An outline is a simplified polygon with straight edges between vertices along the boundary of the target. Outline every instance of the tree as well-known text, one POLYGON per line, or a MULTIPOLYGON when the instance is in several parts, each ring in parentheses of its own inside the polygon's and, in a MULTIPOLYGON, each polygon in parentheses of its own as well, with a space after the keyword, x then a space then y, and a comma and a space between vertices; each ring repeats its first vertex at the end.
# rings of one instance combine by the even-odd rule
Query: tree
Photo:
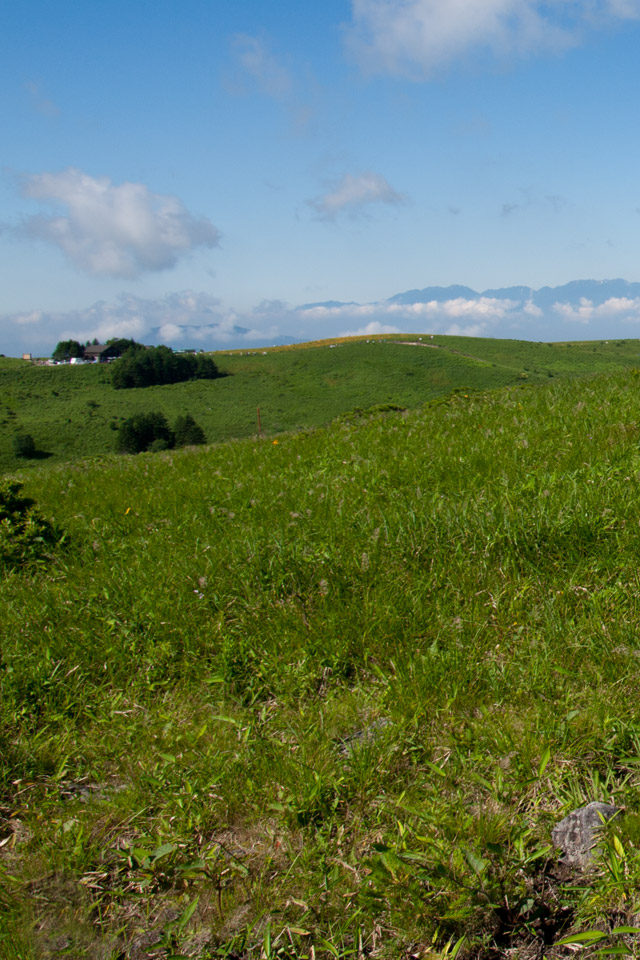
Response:
POLYGON ((145 414, 137 414, 124 421, 118 430, 117 447, 118 452, 134 454, 148 450, 158 441, 163 441, 162 449, 170 449, 174 443, 173 434, 164 415, 158 411, 145 414))
POLYGON ((63 361, 68 360, 73 357, 81 358, 84 354, 85 347, 76 340, 66 340, 58 343, 52 355, 52 359, 59 361, 63 361))
POLYGON ((137 342, 133 339, 125 338, 111 338, 106 341, 106 345, 112 347, 118 354, 120 356, 130 349, 137 350, 144 350, 145 346, 137 342))
POLYGON ((129 348, 112 368, 112 384, 117 389, 143 387, 160 384, 170 384, 195 379, 213 379, 221 375, 213 359, 204 355, 194 356, 174 353, 172 349, 166 346, 150 348, 138 349, 129 348))
POLYGON ((13 442, 13 451, 15 456, 26 459, 35 457, 36 453, 36 447, 34 439, 31 434, 21 431, 14 433, 13 442))
POLYGON ((190 414, 186 414, 178 417, 174 425, 173 430, 175 441, 175 446, 179 447, 189 445, 198 445, 206 443, 206 437, 202 428, 196 422, 190 414))

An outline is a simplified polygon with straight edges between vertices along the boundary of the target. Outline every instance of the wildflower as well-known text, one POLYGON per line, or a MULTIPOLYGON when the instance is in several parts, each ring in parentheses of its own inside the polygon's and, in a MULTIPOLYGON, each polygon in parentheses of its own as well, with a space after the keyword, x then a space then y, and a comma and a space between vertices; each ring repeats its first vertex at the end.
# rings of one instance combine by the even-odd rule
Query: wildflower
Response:
POLYGON ((276 438, 273 442, 273 445, 278 445, 279 442, 276 438))
POLYGON ((128 507, 125 511, 125 515, 126 515, 130 512, 131 508, 132 507, 128 507))

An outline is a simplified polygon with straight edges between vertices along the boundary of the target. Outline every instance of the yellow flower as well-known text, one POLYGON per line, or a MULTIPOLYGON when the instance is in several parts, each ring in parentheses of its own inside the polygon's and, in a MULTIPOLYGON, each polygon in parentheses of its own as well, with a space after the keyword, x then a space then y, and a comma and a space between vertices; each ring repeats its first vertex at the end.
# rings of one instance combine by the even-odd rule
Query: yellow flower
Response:
POLYGON ((280 442, 277 439, 273 441, 273 445, 276 445, 280 442))
POLYGON ((130 512, 131 508, 132 507, 128 507, 125 512, 125 516, 126 515, 130 512))

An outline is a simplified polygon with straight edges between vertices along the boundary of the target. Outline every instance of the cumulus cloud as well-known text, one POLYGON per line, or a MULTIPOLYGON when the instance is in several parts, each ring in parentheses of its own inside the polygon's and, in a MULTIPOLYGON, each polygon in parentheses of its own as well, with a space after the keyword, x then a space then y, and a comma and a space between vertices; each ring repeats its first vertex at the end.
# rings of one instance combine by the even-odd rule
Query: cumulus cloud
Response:
POLYGON ((291 78, 289 73, 269 50, 264 41, 256 37, 243 34, 239 34, 234 37, 233 43, 238 60, 243 68, 252 78, 260 90, 268 96, 281 99, 287 96, 291 90, 291 78))
POLYGON ((342 332, 338 335, 343 337, 356 336, 363 336, 383 334, 396 334, 401 332, 397 327, 383 324, 378 321, 372 321, 364 326, 356 330, 342 332))
POLYGON ((499 56, 520 56, 547 51, 558 51, 579 43, 587 27, 640 18, 640 0, 352 0, 352 21, 345 29, 348 44, 364 69, 372 73, 400 74, 417 79, 426 77, 456 58, 467 57, 475 48, 499 56))
MULTIPOLYGON (((511 314, 520 305, 518 301, 497 298, 479 297, 475 299, 455 298, 451 300, 420 302, 406 304, 385 302, 366 304, 343 304, 336 306, 327 306, 319 305, 299 310, 301 317, 309 320, 338 319, 360 319, 368 317, 378 318, 376 322, 381 323, 383 319, 393 319, 397 322, 412 323, 430 321, 446 321, 462 319, 481 320, 501 320, 511 314)), ((390 330, 381 332, 399 332, 390 330)), ((371 330, 365 332, 375 332, 371 330)))
POLYGON ((255 318, 250 313, 240 318, 234 310, 225 309, 216 298, 204 293, 184 291, 170 294, 156 299, 145 299, 123 293, 115 302, 100 301, 86 308, 62 312, 47 312, 39 310, 0 317, 0 323, 5 331, 17 328, 28 329, 31 341, 38 337, 43 344, 50 344, 62 339, 76 339, 82 342, 96 338, 102 342, 114 337, 131 337, 143 342, 151 335, 153 341, 171 343, 188 340, 192 345, 214 348, 234 342, 239 344, 277 335, 274 313, 267 314, 260 327, 240 325, 255 318))
POLYGON ((323 195, 308 202, 316 210, 319 219, 334 220, 341 212, 353 217, 360 216, 369 205, 379 203, 395 205, 405 202, 405 198, 394 189, 382 175, 369 171, 356 175, 346 174, 323 195))
POLYGON ((565 320, 589 325, 593 320, 614 319, 640 322, 640 298, 634 298, 618 297, 610 298, 603 303, 595 306, 590 299, 583 297, 577 306, 570 303, 554 302, 553 311, 565 320))
POLYGON ((208 219, 192 215, 176 196, 152 193, 145 184, 129 182, 116 185, 108 177, 94 178, 77 169, 70 168, 60 173, 45 173, 26 176, 22 182, 22 193, 27 197, 56 208, 56 212, 28 217, 21 229, 28 236, 51 243, 60 248, 76 267, 89 274, 133 278, 145 272, 166 270, 172 267, 183 257, 200 247, 212 248, 219 243, 219 231, 208 219))

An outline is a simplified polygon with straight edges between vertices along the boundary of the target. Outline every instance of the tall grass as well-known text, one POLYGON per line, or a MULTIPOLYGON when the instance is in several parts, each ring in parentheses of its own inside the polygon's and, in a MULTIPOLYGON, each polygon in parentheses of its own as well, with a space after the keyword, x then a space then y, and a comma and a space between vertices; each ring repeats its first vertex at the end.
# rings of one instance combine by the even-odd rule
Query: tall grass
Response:
POLYGON ((640 397, 634 373, 534 387, 525 386, 432 402, 414 411, 345 418, 328 428, 163 454, 46 466, 27 474, 26 491, 68 536, 44 566, 8 572, 1 586, 4 618, 2 653, 0 878, 6 910, 0 940, 20 944, 18 956, 139 957, 502 956, 506 949, 538 950, 570 930, 633 919, 637 911, 640 834, 632 815, 604 856, 589 886, 553 872, 549 830, 568 809, 590 799, 610 800, 637 811, 640 719, 637 696, 640 518, 640 397))

